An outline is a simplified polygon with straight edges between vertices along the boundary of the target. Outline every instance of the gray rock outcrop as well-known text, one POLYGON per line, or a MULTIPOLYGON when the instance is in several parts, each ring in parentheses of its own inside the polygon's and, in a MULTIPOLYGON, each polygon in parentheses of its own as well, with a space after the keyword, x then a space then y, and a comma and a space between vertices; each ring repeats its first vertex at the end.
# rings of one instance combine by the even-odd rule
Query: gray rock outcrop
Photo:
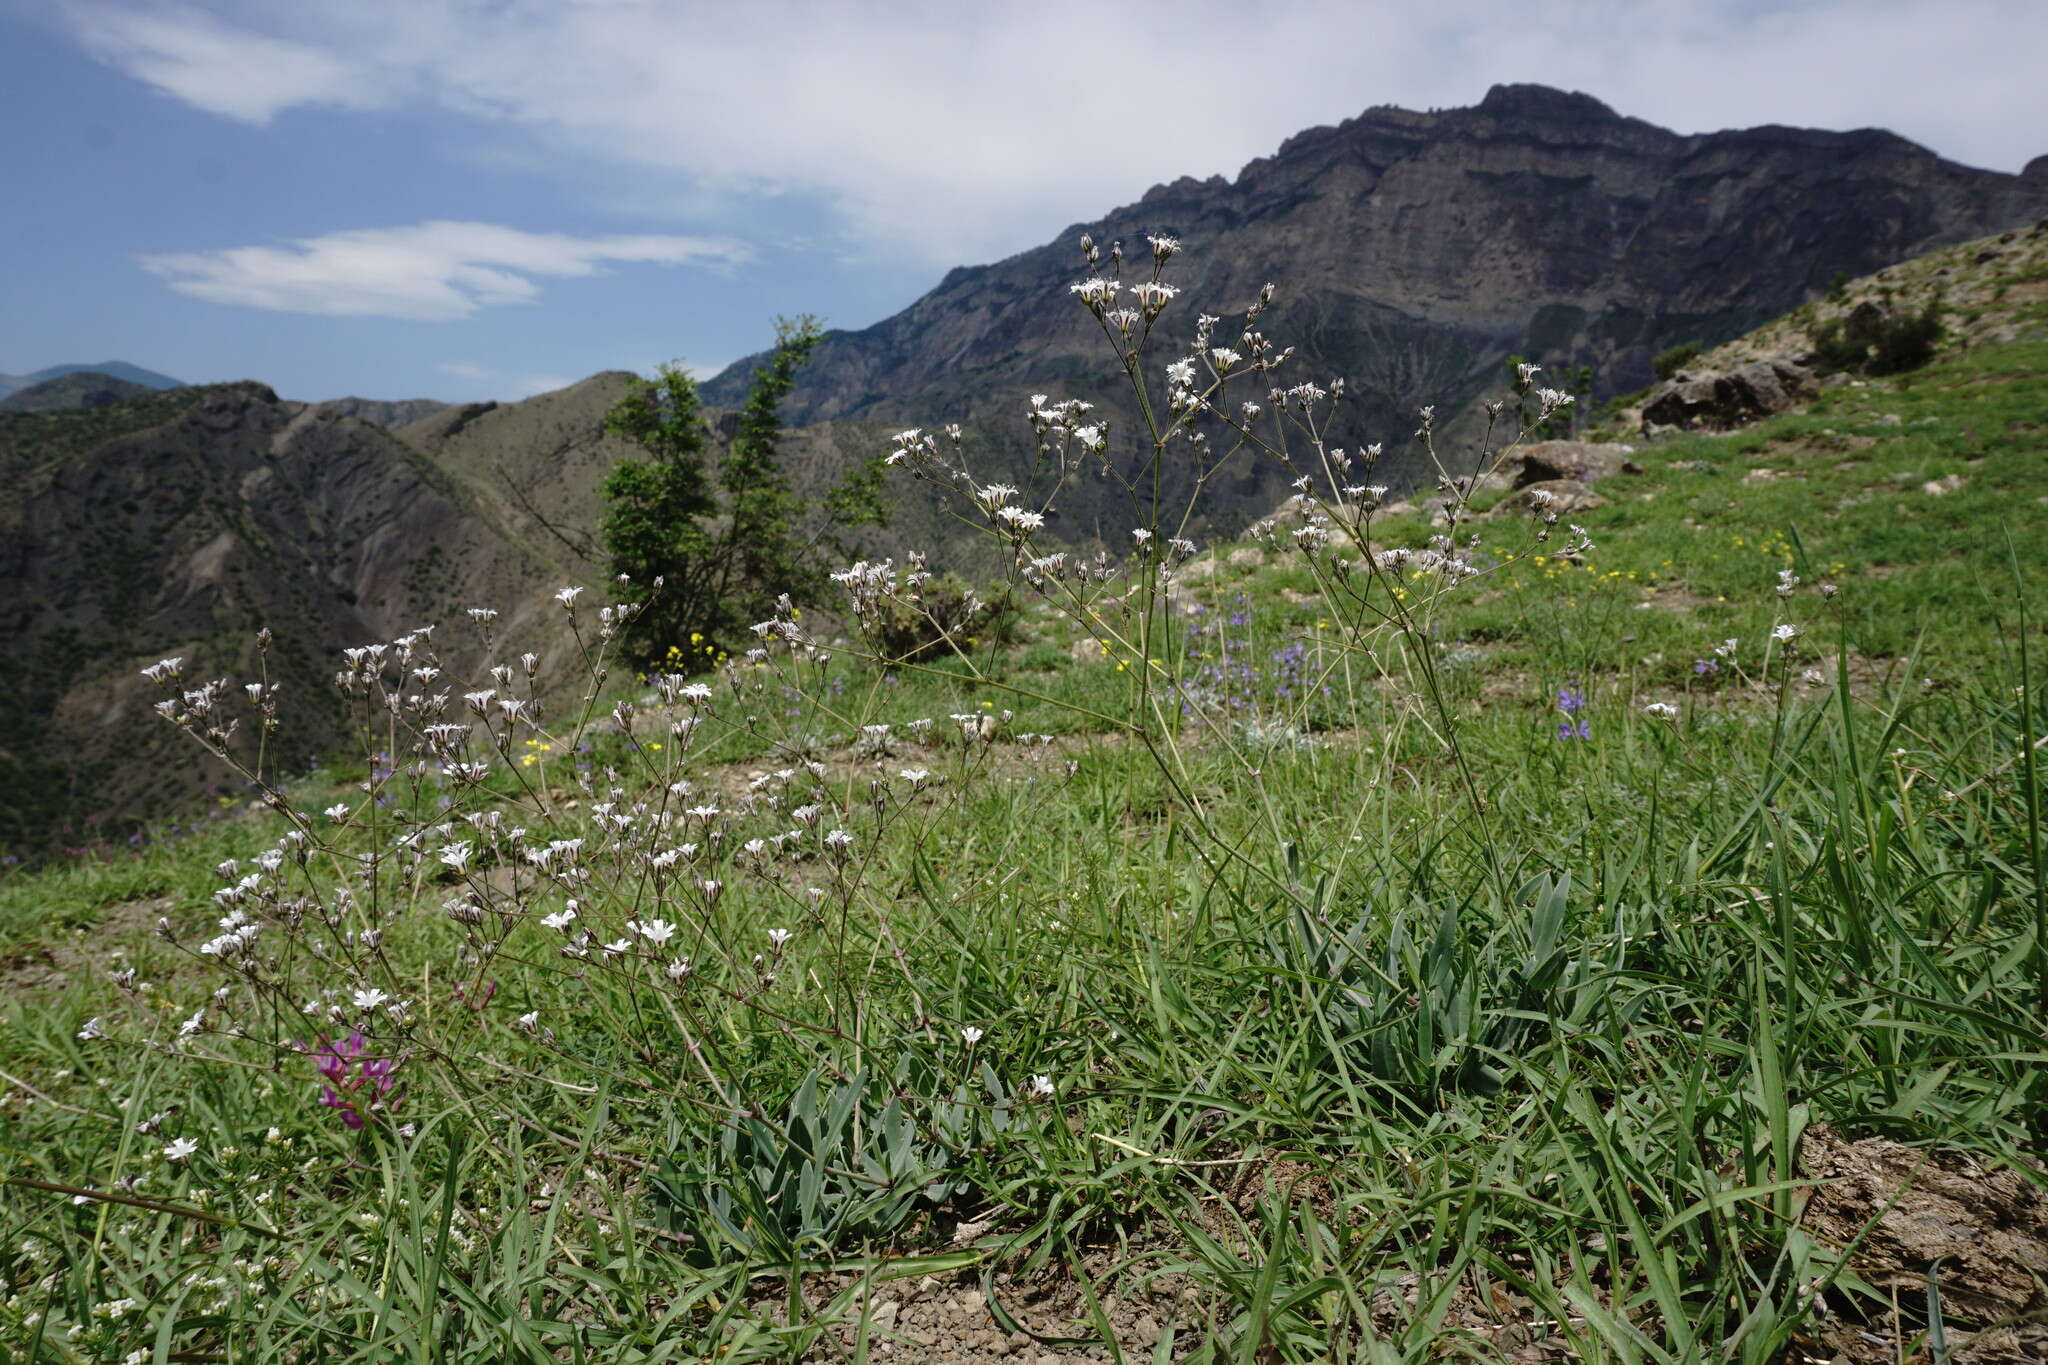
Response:
POLYGON ((1805 404, 1819 392, 1819 382, 1813 371, 1790 359, 1778 358, 1747 363, 1721 374, 1679 373, 1656 390, 1642 408, 1642 424, 1646 434, 1663 429, 1688 430, 1725 430, 1805 404))

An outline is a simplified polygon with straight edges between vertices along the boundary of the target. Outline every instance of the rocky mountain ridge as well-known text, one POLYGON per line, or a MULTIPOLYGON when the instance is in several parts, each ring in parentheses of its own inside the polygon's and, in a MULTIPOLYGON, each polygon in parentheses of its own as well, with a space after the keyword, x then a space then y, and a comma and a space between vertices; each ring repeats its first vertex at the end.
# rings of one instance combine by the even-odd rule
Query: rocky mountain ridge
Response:
MULTIPOLYGON (((1169 275, 1184 290, 1153 350, 1153 379, 1191 332, 1195 313, 1241 311, 1270 280, 1281 290, 1261 329, 1297 350, 1298 378, 1345 377, 1353 399, 1334 439, 1347 445, 1404 438, 1423 403, 1452 416, 1499 390, 1507 356, 1594 368, 1598 394, 1641 388, 1655 353, 1680 341, 1723 342, 1823 291, 1838 271, 1856 277, 1919 252, 2048 214, 2048 180, 1962 167, 1887 131, 1832 132, 1771 126, 1685 136, 1618 113, 1591 96, 1528 85, 1495 87, 1477 107, 1422 113, 1387 106, 1297 135, 1231 180, 1183 178, 1007 261, 955 270, 909 308, 862 331, 828 333, 786 407, 794 423, 874 423, 875 430, 961 419, 996 434, 995 463, 1024 464, 1023 401, 1033 391, 1087 397, 1118 411, 1112 361, 1066 286, 1081 276, 1080 235, 1141 246, 1145 233, 1173 234, 1188 247, 1169 275)), ((1252 516, 1270 504, 1283 482, 1279 472, 1248 468, 1220 499, 1252 516)), ((759 357, 741 360, 704 386, 708 402, 732 405, 759 357)), ((1414 475, 1395 452, 1382 476, 1414 475)))

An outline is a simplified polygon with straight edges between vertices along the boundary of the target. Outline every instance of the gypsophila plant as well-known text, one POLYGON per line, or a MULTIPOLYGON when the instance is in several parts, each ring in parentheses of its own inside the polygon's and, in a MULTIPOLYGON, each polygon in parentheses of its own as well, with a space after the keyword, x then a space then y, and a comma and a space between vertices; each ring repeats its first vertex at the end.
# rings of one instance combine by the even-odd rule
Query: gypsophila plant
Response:
MULTIPOLYGON (((1436 473, 1437 531, 1422 545, 1388 543, 1378 522, 1392 489, 1373 480, 1385 445, 1347 450, 1329 439, 1345 380, 1297 377, 1288 368, 1294 352, 1259 329, 1276 293, 1268 284, 1228 329, 1220 316, 1198 313, 1179 345, 1167 342, 1181 289, 1168 278, 1181 243, 1156 235, 1133 267, 1118 242, 1106 252, 1085 236, 1080 245, 1088 276, 1069 287, 1073 299, 1092 317, 1128 390, 1134 422, 1127 432, 1087 401, 1033 396, 1026 414, 1037 454, 1017 484, 985 479, 973 469, 959 427, 899 432, 886 460, 951 494, 1001 547, 1013 580, 1077 624, 1128 679, 1121 711, 1110 720, 1146 747, 1172 781, 1186 766, 1176 751, 1185 720, 1196 720, 1231 744, 1233 725, 1219 705, 1219 689, 1196 680, 1174 627, 1177 576, 1198 549, 1185 535, 1205 486, 1230 462, 1252 458, 1276 460, 1292 478, 1294 495, 1279 514, 1253 526, 1248 538, 1297 555, 1335 628, 1312 641, 1316 656, 1293 688, 1296 713, 1337 678, 1414 693, 1462 777, 1476 819, 1486 818, 1478 781, 1457 742, 1458 723, 1429 636, 1447 600, 1549 541, 1561 517, 1539 489, 1529 530, 1493 554, 1479 531, 1472 501, 1526 438, 1574 402, 1572 394, 1537 385, 1540 366, 1519 364, 1511 399, 1486 404, 1483 437, 1463 458, 1439 448, 1434 408, 1421 408, 1413 435, 1436 473), (1065 489, 1093 475, 1121 492, 1132 522, 1127 546, 1086 555, 1048 542, 1046 527, 1065 489), (1192 478, 1167 478, 1174 461, 1186 466, 1192 478)), ((836 576, 857 622, 916 608, 926 570, 915 560, 901 573, 893 563, 860 563, 836 576)), ((1551 555, 1569 559, 1592 548, 1586 530, 1574 524, 1551 555)), ((1237 745, 1240 765, 1256 779, 1258 755, 1237 745)), ((934 634, 958 643, 960 633, 933 619, 934 634)))

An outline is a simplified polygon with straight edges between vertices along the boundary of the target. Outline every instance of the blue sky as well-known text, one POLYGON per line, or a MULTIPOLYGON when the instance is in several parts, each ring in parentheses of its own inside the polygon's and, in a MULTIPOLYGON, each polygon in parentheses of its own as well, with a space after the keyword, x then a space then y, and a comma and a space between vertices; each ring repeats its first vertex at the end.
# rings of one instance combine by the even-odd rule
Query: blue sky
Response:
POLYGON ((1818 0, 1794 4, 1581 0, 1215 4, 1031 3, 682 3, 677 0, 0 0, 0 170, 11 207, 0 216, 0 373, 118 358, 195 382, 258 377, 289 397, 519 397, 605 370, 678 359, 706 373, 768 343, 774 315, 815 311, 835 326, 862 327, 908 304, 947 270, 1025 249, 1177 175, 1231 174, 1294 132, 1385 102, 1420 108, 1472 104, 1497 80, 1534 80, 1589 91, 1624 112, 1688 132, 1772 122, 1839 128, 1884 125, 1965 163, 2013 171, 2048 148, 2048 5, 2035 0, 1818 0))

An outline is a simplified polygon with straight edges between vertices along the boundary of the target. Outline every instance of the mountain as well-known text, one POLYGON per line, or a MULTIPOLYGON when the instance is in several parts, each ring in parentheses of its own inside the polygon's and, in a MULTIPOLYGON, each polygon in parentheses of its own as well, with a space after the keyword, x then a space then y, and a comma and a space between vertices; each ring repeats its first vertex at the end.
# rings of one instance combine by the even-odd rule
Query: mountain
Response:
POLYGON ((170 389, 184 386, 182 381, 119 360, 112 360, 93 364, 73 363, 51 366, 27 375, 16 376, 0 375, 0 397, 5 397, 33 385, 79 372, 93 372, 150 389, 170 389))
MULTIPOLYGON (((1829 132, 1771 126, 1686 136, 1619 114, 1591 96, 1520 84, 1494 87, 1477 107, 1422 113, 1385 106, 1296 136, 1234 178, 1179 179, 1037 248, 991 265, 956 269, 905 311, 859 331, 828 333, 784 408, 794 423, 857 423, 870 450, 890 428, 963 419, 993 445, 987 463, 1022 473, 1031 453, 1021 414, 1029 393, 1087 397, 1124 411, 1100 334, 1066 287, 1084 274, 1079 236, 1125 243, 1143 257, 1146 233, 1173 234, 1188 247, 1167 276, 1186 291, 1166 315, 1148 367, 1153 378, 1191 334, 1195 312, 1240 313, 1269 280, 1281 289, 1260 330, 1299 349, 1291 368, 1298 378, 1346 377, 1351 398, 1332 435, 1340 446, 1386 440, 1385 482, 1414 480, 1421 457, 1404 443, 1418 406, 1436 404, 1441 418, 1472 414, 1477 399, 1499 394, 1507 356, 1595 369, 1597 394, 1628 391, 1650 382, 1650 359, 1679 341, 1723 342, 1823 291, 1838 271, 1857 276, 1928 249, 2048 214, 2048 179, 1961 167, 1886 131, 1829 132)), ((1268 508, 1285 480, 1277 469, 1241 465, 1217 492, 1247 515, 1268 508)), ((707 402, 736 404, 759 357, 739 361, 703 387, 707 402)), ((1100 483, 1074 503, 1076 532, 1120 515, 1100 483)))
POLYGON ((328 400, 314 404, 318 409, 337 415, 357 418, 388 430, 393 430, 422 420, 450 406, 438 400, 424 399, 396 400, 375 400, 352 397, 328 400))
POLYGON ((522 542, 586 576, 604 573, 595 533, 602 516, 601 482, 613 463, 638 453, 631 443, 602 431, 604 417, 635 377, 623 371, 607 371, 565 388, 512 403, 480 402, 449 406, 396 430, 396 435, 470 488, 522 542))
POLYGON ((264 385, 247 382, 160 392, 84 411, 0 414, 0 474, 11 494, 0 506, 0 792, 0 845, 35 848, 55 825, 93 815, 165 814, 187 804, 205 765, 196 747, 150 712, 157 693, 136 671, 160 657, 183 655, 187 680, 254 673, 254 633, 271 626, 270 676, 283 683, 284 724, 272 746, 274 759, 299 763, 332 749, 344 720, 331 678, 340 648, 384 640, 423 624, 441 623, 435 642, 452 668, 477 664, 484 647, 461 613, 475 604, 503 609, 503 627, 544 640, 555 622, 541 613, 556 568, 523 548, 464 485, 379 426, 279 398, 264 385))
POLYGON ((51 411, 102 406, 157 391, 149 387, 92 371, 75 371, 16 390, 0 401, 0 412, 24 412, 51 411))

